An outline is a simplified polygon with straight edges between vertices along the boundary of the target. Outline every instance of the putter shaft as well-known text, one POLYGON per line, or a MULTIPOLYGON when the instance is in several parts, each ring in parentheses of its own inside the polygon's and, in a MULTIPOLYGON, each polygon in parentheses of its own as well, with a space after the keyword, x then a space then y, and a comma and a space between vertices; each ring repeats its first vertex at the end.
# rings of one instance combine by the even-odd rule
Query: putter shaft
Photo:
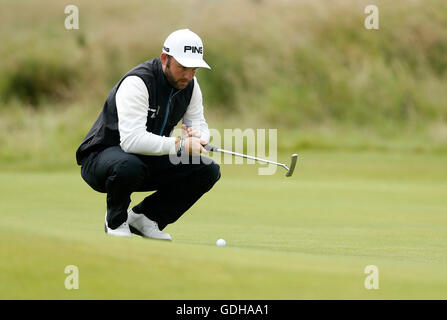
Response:
POLYGON ((281 166, 287 170, 286 176, 289 177, 293 174, 294 168, 296 164, 298 154, 293 154, 290 168, 285 165, 285 164, 269 160, 256 157, 243 154, 218 148, 210 145, 209 144, 204 146, 205 149, 212 152, 217 152, 224 153, 241 157, 253 160, 277 165, 281 166))
POLYGON ((233 155, 238 156, 245 158, 262 162, 274 164, 283 166, 284 167, 288 170, 290 169, 284 164, 280 163, 265 159, 259 158, 252 156, 247 155, 239 153, 221 149, 217 148, 215 148, 214 152, 219 152, 233 155))

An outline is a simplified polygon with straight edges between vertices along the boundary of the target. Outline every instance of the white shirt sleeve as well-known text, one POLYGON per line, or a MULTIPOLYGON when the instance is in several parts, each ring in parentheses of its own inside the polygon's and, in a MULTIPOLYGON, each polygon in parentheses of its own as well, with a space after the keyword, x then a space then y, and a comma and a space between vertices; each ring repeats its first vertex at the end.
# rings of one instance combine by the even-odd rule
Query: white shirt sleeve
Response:
POLYGON ((192 127, 199 131, 201 135, 201 139, 209 143, 210 135, 208 125, 204 117, 204 112, 202 94, 196 77, 194 77, 194 81, 195 81, 191 99, 183 119, 183 124, 186 124, 187 127, 192 127))
POLYGON ((175 137, 164 137, 148 132, 146 126, 148 114, 149 102, 149 94, 146 86, 143 80, 137 76, 129 76, 124 79, 116 93, 116 103, 118 118, 118 126, 120 137, 120 146, 124 152, 146 155, 162 155, 175 153, 175 137))

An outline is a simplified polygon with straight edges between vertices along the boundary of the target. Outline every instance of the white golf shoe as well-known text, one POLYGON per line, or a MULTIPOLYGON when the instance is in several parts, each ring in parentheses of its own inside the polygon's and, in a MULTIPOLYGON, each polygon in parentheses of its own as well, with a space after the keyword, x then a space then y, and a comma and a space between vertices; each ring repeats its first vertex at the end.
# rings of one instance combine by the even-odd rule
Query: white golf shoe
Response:
POLYGON ((162 240, 172 240, 170 234, 160 231, 157 222, 153 221, 148 218, 143 214, 135 214, 131 208, 128 212, 128 223, 130 227, 131 232, 147 238, 157 239, 162 240))
POLYGON ((114 236, 123 237, 131 237, 132 235, 128 224, 127 221, 122 224, 117 228, 116 229, 112 229, 108 227, 107 218, 107 213, 106 211, 105 222, 105 230, 106 234, 114 236))

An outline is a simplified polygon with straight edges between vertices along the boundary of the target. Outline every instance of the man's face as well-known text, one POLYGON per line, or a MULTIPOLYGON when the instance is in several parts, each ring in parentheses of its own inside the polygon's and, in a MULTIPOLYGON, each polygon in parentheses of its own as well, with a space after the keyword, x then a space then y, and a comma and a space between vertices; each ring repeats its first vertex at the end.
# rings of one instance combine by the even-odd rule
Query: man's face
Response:
POLYGON ((194 68, 184 67, 175 60, 175 58, 166 55, 166 57, 161 59, 162 60, 163 70, 167 79, 172 86, 177 89, 184 89, 188 85, 190 81, 192 81, 196 73, 198 68, 194 68))

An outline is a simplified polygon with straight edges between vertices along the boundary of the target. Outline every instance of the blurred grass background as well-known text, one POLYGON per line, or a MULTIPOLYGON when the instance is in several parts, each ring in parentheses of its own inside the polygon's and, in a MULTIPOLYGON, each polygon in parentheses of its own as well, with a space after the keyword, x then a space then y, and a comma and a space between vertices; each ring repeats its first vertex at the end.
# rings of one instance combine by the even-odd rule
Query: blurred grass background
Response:
POLYGON ((205 58, 214 70, 200 70, 198 76, 202 89, 208 122, 212 128, 278 128, 278 147, 285 152, 312 149, 381 150, 386 151, 447 153, 447 4, 444 0, 380 1, 339 1, 195 0, 158 2, 130 0, 125 2, 114 0, 101 3, 89 1, 24 1, 0 0, 0 71, 0 157, 3 167, 74 167, 74 151, 96 118, 110 89, 123 74, 141 62, 159 56, 163 42, 169 33, 179 28, 190 28, 202 37, 205 47, 205 58), (380 30, 366 30, 364 8, 369 4, 376 4, 380 11, 380 30), (79 6, 80 30, 66 30, 64 8, 70 4, 79 6))

